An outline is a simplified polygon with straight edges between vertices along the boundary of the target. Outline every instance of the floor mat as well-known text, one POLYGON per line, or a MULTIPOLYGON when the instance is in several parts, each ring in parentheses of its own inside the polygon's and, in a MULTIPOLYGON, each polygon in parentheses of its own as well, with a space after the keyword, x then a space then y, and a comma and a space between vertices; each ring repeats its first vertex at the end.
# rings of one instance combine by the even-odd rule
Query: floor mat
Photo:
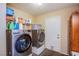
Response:
POLYGON ((59 52, 48 50, 50 49, 46 49, 39 55, 42 56, 67 56, 67 55, 59 53, 59 52))

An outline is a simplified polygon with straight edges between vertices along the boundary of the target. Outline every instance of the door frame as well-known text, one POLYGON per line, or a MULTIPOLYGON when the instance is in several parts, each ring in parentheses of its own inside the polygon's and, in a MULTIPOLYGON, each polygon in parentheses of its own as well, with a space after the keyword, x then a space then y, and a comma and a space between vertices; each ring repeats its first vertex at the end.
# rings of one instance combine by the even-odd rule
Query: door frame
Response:
POLYGON ((71 38, 72 40, 71 35, 72 33, 71 32, 72 22, 71 24, 72 20, 72 16, 76 14, 79 14, 79 12, 77 11, 76 11, 72 12, 72 14, 70 16, 68 24, 68 33, 69 31, 68 36, 69 36, 68 45, 68 53, 71 57, 72 54, 71 53, 71 38))

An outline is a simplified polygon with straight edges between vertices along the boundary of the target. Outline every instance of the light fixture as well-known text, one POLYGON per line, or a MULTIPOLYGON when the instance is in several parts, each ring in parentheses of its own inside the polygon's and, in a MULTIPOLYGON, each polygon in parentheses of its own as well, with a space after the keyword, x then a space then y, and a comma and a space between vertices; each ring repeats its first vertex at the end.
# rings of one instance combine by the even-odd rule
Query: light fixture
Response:
POLYGON ((41 3, 35 3, 33 4, 41 6, 43 4, 41 3))
POLYGON ((41 3, 36 3, 40 6, 43 4, 41 3))

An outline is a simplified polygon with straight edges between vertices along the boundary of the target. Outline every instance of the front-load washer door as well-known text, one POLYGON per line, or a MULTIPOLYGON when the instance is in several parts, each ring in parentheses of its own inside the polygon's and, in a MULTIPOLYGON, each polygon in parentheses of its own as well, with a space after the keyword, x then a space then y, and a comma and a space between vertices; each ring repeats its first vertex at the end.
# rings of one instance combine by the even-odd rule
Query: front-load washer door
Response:
POLYGON ((39 34, 38 43, 40 46, 44 44, 45 38, 45 34, 46 33, 42 32, 39 34))
POLYGON ((22 35, 16 40, 15 45, 15 50, 19 53, 24 53, 25 52, 30 48, 31 44, 31 36, 27 34, 24 34, 22 35))

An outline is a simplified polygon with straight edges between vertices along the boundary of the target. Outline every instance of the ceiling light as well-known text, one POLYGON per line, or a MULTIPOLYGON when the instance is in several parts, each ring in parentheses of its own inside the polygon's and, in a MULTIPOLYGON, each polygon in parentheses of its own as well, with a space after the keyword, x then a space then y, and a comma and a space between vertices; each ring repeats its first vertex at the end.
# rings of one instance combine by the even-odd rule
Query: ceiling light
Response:
POLYGON ((37 3, 38 5, 42 5, 42 3, 37 3))
POLYGON ((41 3, 33 3, 40 6, 43 4, 41 3))

